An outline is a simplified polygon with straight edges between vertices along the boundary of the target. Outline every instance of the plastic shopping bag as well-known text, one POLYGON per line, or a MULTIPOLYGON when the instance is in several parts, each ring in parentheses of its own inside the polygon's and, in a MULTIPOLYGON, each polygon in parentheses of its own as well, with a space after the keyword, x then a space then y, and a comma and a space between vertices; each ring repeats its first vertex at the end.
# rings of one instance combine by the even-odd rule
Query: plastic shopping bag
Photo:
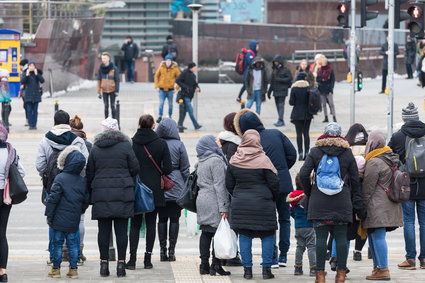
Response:
POLYGON ((237 252, 238 248, 237 243, 237 237, 235 233, 231 228, 226 218, 222 218, 222 219, 217 229, 216 233, 214 237, 214 247, 215 257, 222 259, 231 259, 236 257, 237 252))
POLYGON ((197 221, 197 217, 196 213, 190 212, 192 211, 185 210, 186 224, 187 237, 191 238, 197 235, 199 230, 198 227, 197 221))

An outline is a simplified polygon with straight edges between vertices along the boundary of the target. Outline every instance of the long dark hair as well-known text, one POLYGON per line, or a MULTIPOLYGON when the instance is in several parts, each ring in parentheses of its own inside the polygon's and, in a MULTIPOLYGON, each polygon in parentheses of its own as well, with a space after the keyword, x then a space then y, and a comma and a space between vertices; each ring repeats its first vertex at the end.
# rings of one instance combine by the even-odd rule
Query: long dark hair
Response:
POLYGON ((357 145, 366 145, 368 138, 368 134, 366 130, 362 124, 356 123, 349 128, 349 129, 345 137, 345 138, 348 142, 350 146, 357 145), (357 134, 360 134, 358 133, 363 133, 363 139, 360 141, 355 141, 357 134))

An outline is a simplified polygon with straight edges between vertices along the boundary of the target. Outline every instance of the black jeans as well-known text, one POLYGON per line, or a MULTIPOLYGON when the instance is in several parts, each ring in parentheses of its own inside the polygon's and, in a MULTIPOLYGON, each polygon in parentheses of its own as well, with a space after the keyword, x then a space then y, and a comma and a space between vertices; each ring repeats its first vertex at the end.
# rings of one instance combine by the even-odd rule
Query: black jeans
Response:
POLYGON ((112 118, 116 119, 116 109, 115 100, 116 96, 115 93, 111 92, 113 93, 103 93, 104 109, 104 111, 105 119, 109 117, 109 103, 111 107, 111 110, 112 118))
POLYGON ((408 78, 413 78, 413 73, 412 64, 407 64, 406 62, 406 70, 408 78))
POLYGON ((286 96, 275 96, 275 104, 277 109, 278 115, 278 120, 279 122, 283 122, 284 120, 284 108, 285 104, 286 96))
POLYGON ((367 238, 363 240, 361 237, 362 236, 357 235, 355 239, 355 250, 358 251, 362 251, 363 248, 367 240, 367 238))
POLYGON ((239 93, 238 97, 240 100, 243 94, 246 90, 245 83, 243 83, 239 93))
POLYGON ((327 241, 329 233, 332 233, 334 238, 336 242, 337 253, 338 257, 338 269, 346 270, 346 266, 348 254, 347 245, 347 225, 324 225, 315 228, 316 236, 316 260, 317 270, 325 270, 325 265, 327 250, 327 241))
MULTIPOLYGON (((199 246, 200 252, 201 263, 209 263, 210 254, 211 244, 215 233, 202 231, 200 238, 199 246)), ((212 248, 212 253, 213 259, 214 261, 214 251, 212 248)))
POLYGON ((309 150, 310 146, 310 139, 309 132, 310 128, 311 120, 295 120, 291 121, 293 122, 296 128, 296 136, 298 151, 299 154, 303 153, 303 136, 304 138, 304 144, 305 154, 307 154, 309 150))
POLYGON ((114 226, 115 234, 118 253, 118 260, 123 261, 125 260, 128 240, 127 233, 128 222, 128 218, 105 218, 101 219, 98 219, 98 243, 100 255, 101 260, 109 260, 109 247, 110 239, 112 231, 112 223, 114 226))
POLYGON ((388 74, 388 70, 382 70, 382 86, 381 91, 384 92, 386 88, 387 78, 388 74))
POLYGON ((171 224, 172 223, 179 223, 179 220, 181 216, 181 207, 177 205, 177 203, 173 201, 174 202, 168 201, 170 202, 166 202, 166 206, 158 208, 158 213, 159 223, 167 223, 169 218, 171 224))
POLYGON ((8 242, 6 237, 6 233, 11 207, 11 205, 5 205, 3 202, 3 190, 0 190, 1 197, 0 198, 1 202, 0 203, 0 269, 5 269, 7 268, 8 256, 8 242))
POLYGON ((156 230, 157 210, 152 211, 152 212, 144 214, 136 215, 131 219, 130 236, 130 255, 137 255, 137 251, 139 242, 140 229, 143 221, 143 217, 145 217, 146 227, 146 252, 151 253, 153 249, 155 241, 156 234, 156 230))

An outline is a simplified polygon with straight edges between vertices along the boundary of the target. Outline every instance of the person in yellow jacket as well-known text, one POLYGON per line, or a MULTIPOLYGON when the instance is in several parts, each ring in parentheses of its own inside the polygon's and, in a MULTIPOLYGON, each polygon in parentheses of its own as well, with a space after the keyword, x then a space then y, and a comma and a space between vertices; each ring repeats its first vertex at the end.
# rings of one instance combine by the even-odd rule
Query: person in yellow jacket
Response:
POLYGON ((168 99, 168 104, 169 108, 168 113, 170 118, 172 117, 173 107, 173 98, 174 90, 179 88, 175 82, 177 78, 181 73, 177 63, 173 61, 173 55, 169 54, 165 56, 165 60, 162 62, 155 75, 154 80, 155 87, 156 91, 159 91, 159 96, 160 100, 159 107, 159 114, 158 118, 156 122, 158 123, 162 120, 164 104, 166 99, 168 99))

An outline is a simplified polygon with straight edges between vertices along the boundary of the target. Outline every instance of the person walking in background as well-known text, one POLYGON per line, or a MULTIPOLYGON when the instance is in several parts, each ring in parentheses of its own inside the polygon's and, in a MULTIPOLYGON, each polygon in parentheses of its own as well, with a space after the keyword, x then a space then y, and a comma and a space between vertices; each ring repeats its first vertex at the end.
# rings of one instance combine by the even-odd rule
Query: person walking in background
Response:
POLYGON ((67 274, 67 278, 77 279, 78 275, 77 264, 79 257, 80 242, 79 227, 81 216, 87 208, 90 202, 88 191, 86 188, 86 178, 79 176, 86 165, 86 159, 77 146, 69 146, 61 152, 58 158, 58 168, 63 171, 56 176, 54 182, 46 200, 45 216, 47 217, 47 222, 53 230, 53 265, 51 270, 48 274, 48 277, 57 278, 61 277, 60 269, 62 260, 62 248, 65 240, 68 248, 70 268, 67 274))
POLYGON ((276 55, 272 62, 272 72, 271 77, 270 86, 268 90, 268 98, 271 99, 271 94, 273 93, 278 114, 278 121, 273 125, 277 127, 285 126, 284 117, 284 110, 286 97, 288 96, 288 90, 291 86, 292 82, 292 75, 289 69, 285 65, 284 58, 280 55, 276 55))
POLYGON ((409 34, 406 38, 405 51, 405 62, 407 77, 406 79, 413 79, 413 70, 412 65, 414 64, 416 56, 416 45, 413 39, 412 39, 409 34))
MULTIPOLYGON (((24 126, 29 126, 28 121, 28 114, 24 98, 25 89, 25 85, 21 84, 20 88, 19 97, 21 97, 23 102, 23 106, 25 113, 26 122, 24 126)), ((20 76, 21 81, 23 77, 26 76, 26 71, 28 68, 28 62, 30 62, 26 59, 22 59, 20 62, 21 71, 20 76)))
POLYGON ((158 210, 159 221, 158 226, 158 236, 160 244, 160 261, 176 261, 175 251, 179 230, 179 221, 181 214, 181 208, 176 202, 177 198, 180 196, 190 173, 190 165, 188 155, 185 146, 181 140, 178 131, 177 124, 173 119, 165 118, 160 123, 156 131, 159 137, 166 141, 170 153, 172 166, 172 171, 168 176, 175 184, 172 189, 164 192, 165 200, 165 207, 159 207, 158 210), (167 255, 167 238, 169 243, 167 255), (168 226, 168 221, 170 222, 168 226))
POLYGON ((101 57, 102 63, 99 68, 97 76, 97 93, 100 100, 103 96, 104 108, 104 115, 106 120, 109 116, 109 103, 110 105, 112 118, 116 119, 116 113, 115 100, 118 95, 119 91, 119 86, 120 82, 119 77, 119 71, 111 61, 110 53, 104 52, 101 57))
POLYGON ((323 123, 329 122, 327 108, 327 104, 329 104, 330 112, 333 117, 333 121, 336 122, 336 116, 335 107, 334 103, 333 96, 335 81, 335 74, 326 57, 322 55, 320 58, 320 67, 317 71, 317 75, 316 80, 318 84, 318 89, 321 95, 321 99, 322 107, 325 116, 323 123))
POLYGON ((135 67, 135 62, 138 57, 139 53, 139 49, 136 43, 134 43, 133 39, 131 36, 127 36, 126 40, 125 40, 123 46, 122 44, 121 50, 124 51, 124 61, 127 72, 128 80, 130 83, 134 83, 135 79, 134 75, 135 67))
POLYGON ((163 61, 155 74, 154 81, 156 91, 159 91, 159 99, 160 99, 157 123, 161 121, 163 115, 163 111, 165 99, 169 100, 168 101, 168 114, 169 118, 172 118, 173 108, 173 97, 174 91, 178 89, 178 85, 176 85, 176 80, 181 74, 180 70, 176 62, 174 62, 171 53, 165 56, 164 61, 163 61))
POLYGON ((295 125, 296 131, 296 135, 299 158, 297 159, 300 161, 304 160, 308 154, 310 147, 310 138, 309 134, 311 122, 313 115, 309 113, 308 109, 309 93, 309 84, 306 80, 307 78, 307 73, 303 72, 299 72, 296 77, 296 81, 291 87, 291 91, 289 103, 293 108, 291 114, 291 122, 295 125), (303 138, 304 140, 304 151, 303 148, 303 138))
POLYGON ((249 45, 249 48, 244 56, 242 80, 242 86, 240 91, 236 100, 237 102, 241 102, 242 100, 242 96, 246 89, 246 85, 245 82, 247 78, 248 74, 249 67, 250 67, 253 60, 257 55, 259 50, 259 42, 255 40, 252 40, 249 45))
POLYGON ((164 45, 163 46, 161 54, 162 57, 165 61, 165 57, 169 54, 170 54, 173 56, 173 60, 177 61, 178 55, 178 50, 176 45, 174 42, 172 35, 168 35, 166 38, 166 44, 164 45))
POLYGON ((23 178, 25 175, 25 171, 19 158, 19 157, 11 144, 7 141, 8 137, 8 132, 4 124, 0 122, 0 156, 1 160, 0 165, 0 171, 3 172, 0 176, 0 282, 8 282, 7 268, 9 251, 7 236, 7 229, 10 213, 12 206, 10 196, 11 195, 5 194, 4 189, 8 174, 10 166, 12 163, 17 161, 17 167, 20 174, 23 178))
POLYGON ((196 146, 196 150, 198 159, 197 170, 198 177, 197 182, 199 189, 196 201, 197 215, 197 222, 202 232, 200 237, 199 244, 201 262, 199 271, 201 275, 206 274, 215 275, 217 274, 225 276, 230 275, 230 272, 225 271, 222 267, 220 259, 216 258, 213 249, 211 253, 212 259, 211 267, 209 262, 211 246, 212 241, 222 217, 228 218, 229 204, 229 198, 225 183, 226 166, 227 162, 225 157, 212 135, 207 135, 200 138, 196 146))
POLYGON ((277 171, 270 159, 266 155, 260 143, 260 134, 255 130, 247 130, 242 137, 242 141, 236 152, 232 157, 226 175, 226 185, 227 189, 232 196, 231 207, 230 224, 232 229, 239 234, 239 243, 244 271, 244 279, 252 279, 252 238, 260 238, 262 243, 262 257, 263 279, 269 279, 274 278, 271 269, 273 258, 275 235, 277 229, 276 208, 276 202, 279 196, 279 179, 277 175, 277 171))
POLYGON ((103 132, 97 135, 94 140, 94 144, 90 154, 86 169, 87 187, 91 195, 92 211, 92 220, 98 220, 98 243, 100 255, 100 276, 105 277, 110 276, 109 267, 109 245, 112 232, 112 226, 114 226, 118 253, 117 276, 122 277, 126 276, 125 265, 125 259, 128 240, 127 233, 128 219, 134 216, 134 180, 140 169, 138 161, 132 148, 131 141, 126 135, 119 131, 117 119, 108 118, 102 122, 103 132))
MULTIPOLYGON (((388 37, 387 40, 384 44, 382 44, 379 54, 383 56, 382 67, 382 85, 380 94, 384 94, 386 89, 387 78, 388 74, 388 37)), ((398 69, 397 68, 397 62, 396 57, 399 53, 399 48, 397 43, 394 43, 394 70, 398 69)))
POLYGON ((247 99, 248 100, 247 104, 247 108, 251 108, 254 102, 256 103, 256 111, 259 115, 261 112, 261 105, 264 100, 265 102, 265 98, 267 91, 268 83, 268 79, 266 67, 263 58, 259 57, 255 57, 250 66, 248 72, 245 82, 246 88, 248 94, 247 99))
POLYGON ((11 106, 11 100, 9 84, 9 71, 5 69, 0 69, 0 92, 1 114, 1 119, 8 130, 11 125, 9 122, 9 117, 12 109, 11 106))
POLYGON ((303 59, 298 66, 297 66, 293 77, 296 78, 297 78, 298 73, 303 72, 307 74, 307 76, 305 80, 308 82, 310 87, 314 87, 316 83, 315 80, 315 78, 312 72, 309 68, 307 60, 303 59))
POLYGON ((30 130, 37 130, 38 106, 41 101, 42 95, 42 90, 40 84, 43 84, 45 81, 42 75, 43 73, 41 70, 37 69, 34 62, 28 62, 28 68, 25 74, 21 79, 21 83, 24 87, 24 102, 28 116, 28 122, 30 130))
MULTIPOLYGON (((421 269, 425 269, 425 177, 416 177, 410 176, 411 189, 409 201, 402 203, 404 225, 405 257, 407 259, 398 265, 399 269, 412 270, 416 269, 416 256, 418 255, 419 263, 421 269), (417 251, 416 242, 415 213, 417 216, 419 227, 419 241, 420 245, 419 252, 419 256, 417 251)), ((406 142, 416 139, 422 139, 425 135, 425 124, 419 118, 418 108, 410 101, 407 107, 402 109, 402 117, 404 124, 399 131, 393 134, 388 145, 399 157, 400 163, 403 166, 406 162, 406 142)), ((421 164, 425 162, 423 159, 418 159, 416 163, 421 164)))
POLYGON ((131 220, 130 235, 130 259, 127 263, 126 268, 132 270, 136 267, 137 252, 139 241, 140 230, 144 217, 146 224, 146 250, 144 256, 144 268, 149 269, 153 268, 151 257, 155 241, 157 225, 157 219, 158 209, 166 207, 166 200, 164 195, 164 191, 161 187, 161 179, 163 174, 166 175, 170 174, 173 170, 170 152, 166 142, 158 136, 158 134, 154 131, 155 127, 155 123, 154 118, 150 115, 143 115, 139 118, 138 129, 132 139, 133 143, 133 149, 137 158, 140 168, 138 172, 141 182, 153 191, 155 210, 148 213, 135 215, 131 220), (158 166, 162 171, 161 173, 157 168, 158 166))
POLYGON ((191 102, 196 92, 199 94, 201 90, 200 90, 195 73, 197 68, 196 63, 192 62, 188 64, 187 69, 184 70, 176 80, 177 85, 181 88, 181 99, 183 99, 184 107, 184 111, 182 116, 181 114, 179 118, 178 125, 179 129, 184 129, 183 123, 184 123, 185 118, 187 112, 191 119, 194 126, 195 130, 199 130, 202 126, 198 122, 195 117, 193 112, 193 108, 191 102))
POLYGON ((236 112, 231 112, 225 116, 223 122, 223 126, 225 130, 219 133, 218 138, 220 142, 222 151, 226 157, 227 161, 230 161, 230 159, 236 152, 239 145, 241 141, 241 137, 238 136, 234 126, 234 119, 236 115, 236 112))

